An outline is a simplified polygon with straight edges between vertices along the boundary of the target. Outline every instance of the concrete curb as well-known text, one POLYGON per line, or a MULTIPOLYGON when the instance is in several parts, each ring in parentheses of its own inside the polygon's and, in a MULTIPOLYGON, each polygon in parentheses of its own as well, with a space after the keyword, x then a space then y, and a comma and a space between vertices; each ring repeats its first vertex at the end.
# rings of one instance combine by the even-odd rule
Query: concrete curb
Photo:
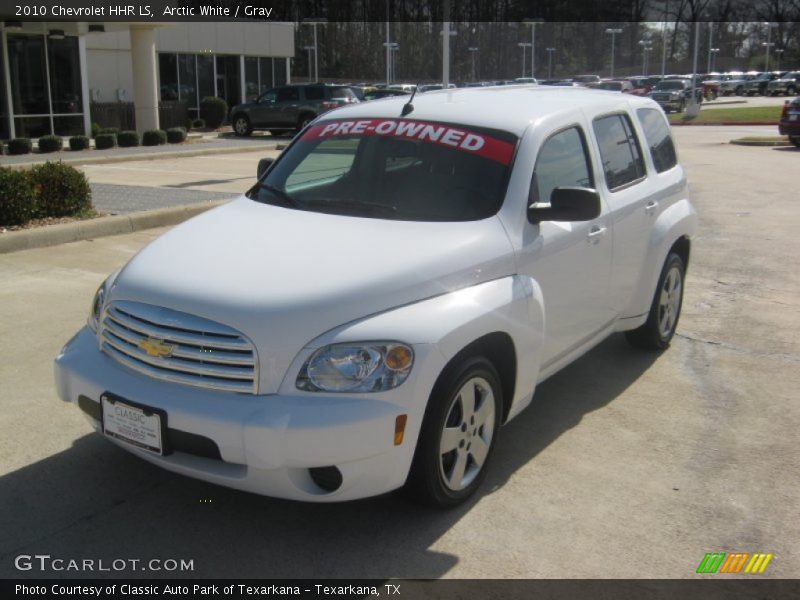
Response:
POLYGON ((734 122, 725 122, 703 123, 693 123, 691 120, 683 122, 670 122, 671 126, 696 126, 700 127, 705 126, 775 126, 777 129, 777 122, 754 121, 734 122))
POLYGON ((0 254, 91 239, 99 237, 128 233, 177 224, 231 200, 227 200, 217 200, 176 207, 172 207, 123 215, 116 215, 87 220, 47 226, 35 229, 17 231, 0 234, 0 254))
POLYGON ((8 168, 15 169, 25 168, 51 161, 61 161, 66 164, 77 165, 103 164, 144 160, 191 157, 209 155, 272 151, 276 150, 277 144, 273 142, 268 145, 255 147, 217 148, 211 148, 171 152, 133 154, 122 156, 88 157, 60 157, 55 153, 46 155, 49 157, 41 160, 22 163, 3 165, 8 168))
POLYGON ((730 140, 730 144, 746 146, 754 146, 777 147, 793 146, 793 144, 787 140, 749 140, 745 138, 736 139, 730 140))

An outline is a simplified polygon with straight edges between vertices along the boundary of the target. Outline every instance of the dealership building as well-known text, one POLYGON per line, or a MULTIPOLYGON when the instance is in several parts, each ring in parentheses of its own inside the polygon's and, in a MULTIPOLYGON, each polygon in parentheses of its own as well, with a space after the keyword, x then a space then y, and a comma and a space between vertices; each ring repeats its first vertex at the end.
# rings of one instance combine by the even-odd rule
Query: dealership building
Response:
POLYGON ((209 96, 223 97, 229 106, 254 99, 263 91, 291 80, 291 59, 294 55, 294 25, 290 23, 265 22, 129 23, 35 22, 6 20, 0 23, 0 139, 19 137, 35 138, 52 133, 64 136, 90 133, 92 121, 102 121, 102 115, 127 113, 129 123, 141 131, 163 127, 166 114, 174 121, 176 114, 191 118, 198 117, 200 99, 209 96))

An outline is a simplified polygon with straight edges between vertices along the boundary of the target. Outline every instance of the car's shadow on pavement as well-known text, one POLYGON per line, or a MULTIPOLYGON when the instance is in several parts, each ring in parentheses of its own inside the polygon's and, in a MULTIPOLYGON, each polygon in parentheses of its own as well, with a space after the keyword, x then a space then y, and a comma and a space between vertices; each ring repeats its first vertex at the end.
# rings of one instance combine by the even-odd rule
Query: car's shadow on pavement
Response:
POLYGON ((446 512, 416 506, 395 494, 349 503, 316 505, 272 499, 227 489, 169 473, 122 451, 93 433, 77 439, 71 448, 0 478, 0 577, 183 576, 203 577, 326 578, 439 578, 457 565, 460 556, 434 550, 437 541, 489 494, 501 491, 513 474, 565 432, 579 424, 584 415, 608 405, 649 368, 658 355, 632 350, 620 335, 616 335, 538 387, 533 404, 501 431, 489 474, 480 492, 463 506, 446 512), (141 572, 142 564, 134 572, 17 571, 13 563, 19 554, 44 554, 67 559, 103 559, 107 568, 113 559, 193 559, 194 572, 141 572))

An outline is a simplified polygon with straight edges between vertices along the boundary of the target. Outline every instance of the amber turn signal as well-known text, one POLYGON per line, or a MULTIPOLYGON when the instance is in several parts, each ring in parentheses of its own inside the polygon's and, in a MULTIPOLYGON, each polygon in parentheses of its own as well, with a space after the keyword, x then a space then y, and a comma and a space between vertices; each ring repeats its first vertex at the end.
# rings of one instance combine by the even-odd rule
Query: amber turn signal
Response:
POLYGON ((407 421, 407 414, 403 414, 396 417, 395 426, 394 441, 394 445, 398 446, 402 444, 404 437, 404 433, 407 421))
POLYGON ((403 370, 409 367, 412 361, 412 354, 410 349, 405 346, 398 345, 391 348, 387 353, 385 359, 385 364, 389 369, 396 370, 403 370))

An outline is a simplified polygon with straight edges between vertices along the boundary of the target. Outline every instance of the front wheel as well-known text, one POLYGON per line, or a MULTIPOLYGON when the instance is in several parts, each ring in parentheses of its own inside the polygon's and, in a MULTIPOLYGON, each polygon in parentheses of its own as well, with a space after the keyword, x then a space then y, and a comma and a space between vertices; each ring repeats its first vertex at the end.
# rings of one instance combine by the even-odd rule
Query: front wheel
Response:
POLYGON ((252 128, 249 120, 246 116, 242 115, 237 115, 233 120, 233 130, 236 135, 244 137, 249 136, 252 132, 252 128))
POLYGON ((800 136, 789 136, 789 141, 795 146, 799 148, 800 148, 800 136))
POLYGON ((646 322, 640 327, 634 330, 626 332, 626 338, 634 346, 642 348, 660 350, 667 347, 674 335, 681 311, 684 285, 685 265, 681 257, 674 253, 670 253, 664 265, 646 322))
POLYGON ((304 129, 315 117, 312 115, 307 114, 305 115, 301 115, 298 120, 296 127, 296 132, 298 133, 304 129))
POLYGON ((460 504, 476 491, 485 477, 488 463, 494 448, 501 420, 502 390, 497 372, 492 363, 483 357, 472 357, 447 370, 435 387, 429 402, 405 491, 416 500, 437 508, 448 508, 460 504))

